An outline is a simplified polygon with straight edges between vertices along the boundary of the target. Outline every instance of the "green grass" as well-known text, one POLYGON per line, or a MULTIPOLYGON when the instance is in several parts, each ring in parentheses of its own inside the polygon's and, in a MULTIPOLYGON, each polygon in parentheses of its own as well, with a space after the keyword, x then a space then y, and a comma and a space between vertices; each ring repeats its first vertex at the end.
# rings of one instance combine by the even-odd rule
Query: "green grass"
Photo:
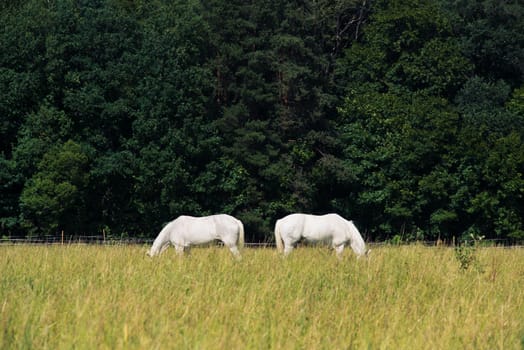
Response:
POLYGON ((153 260, 144 256, 148 247, 67 245, 63 246, 0 246, 0 349, 30 348, 47 349, 322 349, 518 349, 524 345, 524 249, 479 248, 476 253, 478 268, 462 270, 452 248, 427 248, 419 245, 374 248, 370 260, 358 260, 348 251, 341 262, 336 259, 333 252, 321 247, 296 249, 287 259, 283 259, 272 249, 244 249, 242 261, 236 263, 226 249, 218 247, 193 249, 190 257, 178 258, 172 248, 153 260))

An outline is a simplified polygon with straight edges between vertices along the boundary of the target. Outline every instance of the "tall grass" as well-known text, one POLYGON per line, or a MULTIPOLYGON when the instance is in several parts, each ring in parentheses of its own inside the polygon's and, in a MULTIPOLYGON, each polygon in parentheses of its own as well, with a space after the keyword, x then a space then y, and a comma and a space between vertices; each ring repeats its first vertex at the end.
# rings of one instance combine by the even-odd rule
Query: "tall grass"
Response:
POLYGON ((286 259, 279 257, 273 249, 244 249, 242 262, 235 261, 226 249, 217 247, 194 249, 189 257, 178 258, 172 249, 155 259, 145 257, 146 247, 128 246, 0 246, 0 348, 83 349, 342 349, 350 348, 401 349, 520 349, 524 340, 524 249, 480 248, 476 259, 483 269, 461 269, 452 249, 417 246, 384 247, 373 250, 371 260, 357 259, 348 252, 341 262, 329 251, 322 247, 297 249, 286 259))

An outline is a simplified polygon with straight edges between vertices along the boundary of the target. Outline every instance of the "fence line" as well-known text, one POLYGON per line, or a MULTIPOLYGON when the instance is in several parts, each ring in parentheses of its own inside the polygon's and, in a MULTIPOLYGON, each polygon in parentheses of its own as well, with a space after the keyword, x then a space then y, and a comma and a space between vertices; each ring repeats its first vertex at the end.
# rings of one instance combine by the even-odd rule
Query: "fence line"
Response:
POLYGON ((55 236, 41 236, 37 237, 17 238, 0 238, 0 244, 47 244, 51 245, 72 244, 114 245, 137 244, 151 244, 154 239, 130 237, 111 238, 105 238, 102 236, 71 236, 67 237, 55 236))
MULTIPOLYGON (((62 236, 45 236, 21 238, 16 238, 6 237, 0 238, 0 245, 20 245, 24 244, 29 245, 48 245, 77 244, 100 245, 149 245, 153 243, 154 239, 150 238, 130 237, 108 237, 97 235, 62 236)), ((453 244, 447 244, 440 241, 419 241, 397 244, 386 241, 380 242, 365 242, 371 247, 390 246, 407 245, 416 243, 426 246, 453 246, 453 244)), ((521 242, 517 242, 504 239, 486 239, 482 241, 481 245, 492 246, 504 248, 524 248, 521 242)), ((277 245, 273 242, 245 242, 244 246, 252 248, 273 248, 277 245)), ((223 243, 218 242, 219 246, 223 243)))

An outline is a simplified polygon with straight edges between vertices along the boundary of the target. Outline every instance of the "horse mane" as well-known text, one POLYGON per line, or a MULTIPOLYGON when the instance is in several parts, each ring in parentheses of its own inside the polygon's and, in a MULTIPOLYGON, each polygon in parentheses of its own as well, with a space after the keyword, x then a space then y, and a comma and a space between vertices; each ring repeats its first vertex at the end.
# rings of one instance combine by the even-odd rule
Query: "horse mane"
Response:
POLYGON ((351 246, 355 252, 360 252, 361 256, 362 255, 366 254, 366 245, 358 229, 352 220, 348 220, 347 222, 349 227, 349 235, 350 241, 351 246))
POLYGON ((169 238, 170 232, 172 228, 173 221, 171 221, 166 224, 158 235, 156 239, 155 239, 151 248, 149 252, 148 253, 149 256, 153 256, 158 255, 166 249, 169 244, 169 238))

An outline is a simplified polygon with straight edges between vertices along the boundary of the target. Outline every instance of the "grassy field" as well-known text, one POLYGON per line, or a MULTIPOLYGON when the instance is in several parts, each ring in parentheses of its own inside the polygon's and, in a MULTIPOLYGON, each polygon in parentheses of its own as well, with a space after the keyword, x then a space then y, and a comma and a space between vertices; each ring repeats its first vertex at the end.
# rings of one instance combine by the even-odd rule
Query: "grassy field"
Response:
POLYGON ((176 257, 173 248, 154 260, 145 256, 146 246, 98 246, 66 245, 62 246, 0 246, 0 349, 13 349, 318 349, 521 349, 524 345, 524 249, 479 248, 475 253, 476 261, 469 269, 463 271, 452 248, 429 248, 418 245, 374 248, 370 260, 358 260, 348 251, 341 262, 336 259, 333 252, 323 248, 299 248, 287 259, 280 258, 273 249, 244 249, 242 262, 235 262, 226 249, 218 247, 193 249, 190 257, 176 257))

